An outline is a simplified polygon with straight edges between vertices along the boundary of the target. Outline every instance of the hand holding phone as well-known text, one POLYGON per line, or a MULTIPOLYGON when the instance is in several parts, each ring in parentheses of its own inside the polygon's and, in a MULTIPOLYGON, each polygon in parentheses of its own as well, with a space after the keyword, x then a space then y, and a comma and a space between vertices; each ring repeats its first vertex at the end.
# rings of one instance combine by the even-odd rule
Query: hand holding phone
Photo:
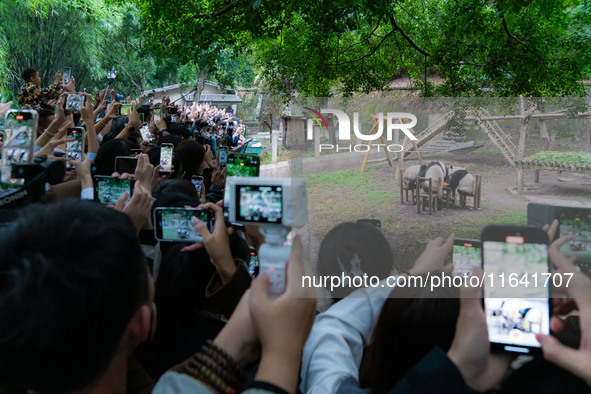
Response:
POLYGON ((86 106, 86 96, 79 94, 73 93, 75 94, 68 94, 66 99, 65 106, 65 110, 70 111, 80 111, 82 107, 86 106))
POLYGON ((84 128, 80 127, 67 128, 67 138, 74 138, 74 140, 66 144, 66 156, 67 160, 66 165, 66 169, 70 171, 75 171, 75 167, 70 164, 70 160, 82 161, 82 156, 84 152, 85 139, 84 136, 85 132, 84 128))
POLYGON ((549 284, 546 280, 550 272, 548 258, 548 236, 543 230, 536 228, 513 226, 486 226, 482 233, 482 265, 486 280, 484 280, 484 303, 490 341, 492 349, 513 353, 528 354, 541 354, 540 344, 536 339, 536 334, 550 334, 550 324, 549 284))
POLYGON ((138 158, 129 156, 117 156, 115 159, 115 171, 120 174, 127 173, 132 175, 136 173, 135 172, 137 166, 138 158))
POLYGON ((218 166, 220 167, 224 167, 227 165, 228 153, 228 148, 226 147, 219 149, 218 158, 218 166))
POLYGON ((166 143, 161 145, 160 158, 160 165, 161 167, 160 172, 169 174, 172 172, 172 168, 173 154, 174 145, 170 143, 166 143))
MULTIPOLYGON (((155 236, 157 240, 172 242, 200 242, 204 241, 203 234, 206 228, 208 234, 212 227, 212 220, 213 214, 211 210, 206 207, 202 208, 157 208, 154 212, 155 236), (197 222, 201 226, 196 226, 197 222), (198 232, 197 228, 201 229, 198 232)), ((209 256, 213 259, 213 255, 209 256)))
POLYGON ((115 205, 120 197, 127 191, 128 196, 125 202, 126 205, 130 200, 133 190, 133 181, 130 179, 124 179, 105 176, 97 176, 99 175, 93 177, 94 183, 94 199, 104 205, 115 205))

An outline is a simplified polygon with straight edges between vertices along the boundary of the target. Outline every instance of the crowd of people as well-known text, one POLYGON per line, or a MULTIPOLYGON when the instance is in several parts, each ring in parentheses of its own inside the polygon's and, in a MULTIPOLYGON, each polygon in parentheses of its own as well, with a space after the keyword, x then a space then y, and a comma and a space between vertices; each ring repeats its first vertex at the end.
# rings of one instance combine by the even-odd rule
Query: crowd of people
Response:
MULTIPOLYGON (((269 296, 269 276, 252 277, 247 266, 266 240, 256 226, 236 226, 225 223, 223 208, 225 169, 216 163, 219 147, 237 145, 244 129, 232 114, 211 106, 177 107, 166 96, 161 103, 133 101, 129 115, 120 115, 121 104, 115 91, 105 90, 94 97, 86 93, 79 112, 64 110, 65 96, 76 92, 74 79, 64 86, 59 75, 48 89, 42 89, 37 70, 26 70, 19 104, 38 110, 39 120, 34 154, 62 162, 68 141, 66 130, 76 125, 85 127, 84 159, 70 161, 75 170, 67 172, 62 182, 48 186, 43 200, 20 209, 0 230, 0 393, 239 393, 396 393, 551 392, 578 393, 591 391, 591 280, 575 269, 573 262, 558 251, 569 239, 563 236, 550 245, 549 256, 557 271, 574 273, 566 298, 553 299, 552 335, 537 335, 545 356, 515 367, 511 356, 491 352, 480 288, 438 288, 434 298, 422 296, 430 289, 382 287, 340 290, 332 295, 331 306, 319 311, 315 288, 301 286, 301 277, 311 274, 299 236, 293 238, 285 292, 277 297, 269 296), (192 222, 203 240, 194 244, 155 240, 153 213, 159 207, 199 207, 213 210, 216 225, 210 230, 199 219, 192 222), (93 201, 93 179, 96 175, 135 180, 132 196, 124 192, 113 207, 93 201), (115 158, 135 154, 138 160, 134 173, 116 173, 115 158), (174 145, 172 171, 163 172, 159 159, 163 143, 174 145), (565 344, 558 339, 567 330, 579 340, 565 344), (190 182, 195 175, 203 177, 203 194, 190 182), (559 318, 578 308, 577 320, 559 318), (149 138, 141 134, 141 127, 149 128, 149 138)), ((455 236, 431 240, 410 270, 403 267, 380 230, 368 224, 342 223, 327 234, 320 247, 316 270, 321 273, 345 271, 355 275, 370 271, 380 277, 424 275, 446 269, 455 236)), ((544 228, 553 240, 557 222, 544 228)), ((9 103, 0 105, 0 115, 10 107, 9 103)))

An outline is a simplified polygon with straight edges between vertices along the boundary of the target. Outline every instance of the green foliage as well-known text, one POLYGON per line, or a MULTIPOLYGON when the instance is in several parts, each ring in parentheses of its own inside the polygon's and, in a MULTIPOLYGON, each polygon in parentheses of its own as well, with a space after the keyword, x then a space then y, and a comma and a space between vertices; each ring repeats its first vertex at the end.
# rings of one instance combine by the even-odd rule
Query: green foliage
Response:
POLYGON ((579 81, 590 73, 589 1, 564 2, 560 0, 496 1, 466 0, 445 1, 395 2, 380 0, 312 1, 287 2, 294 7, 284 17, 279 36, 264 39, 256 44, 256 59, 271 87, 288 96, 298 91, 306 95, 328 95, 385 89, 393 78, 408 75, 423 94, 448 96, 493 94, 497 96, 515 96, 521 94, 534 97, 555 96, 584 92, 579 81), (431 76, 441 77, 444 82, 436 85, 427 79, 431 76))
POLYGON ((528 156, 528 160, 533 161, 548 163, 556 163, 570 165, 591 165, 591 153, 579 152, 567 152, 547 151, 543 151, 529 157, 528 156))

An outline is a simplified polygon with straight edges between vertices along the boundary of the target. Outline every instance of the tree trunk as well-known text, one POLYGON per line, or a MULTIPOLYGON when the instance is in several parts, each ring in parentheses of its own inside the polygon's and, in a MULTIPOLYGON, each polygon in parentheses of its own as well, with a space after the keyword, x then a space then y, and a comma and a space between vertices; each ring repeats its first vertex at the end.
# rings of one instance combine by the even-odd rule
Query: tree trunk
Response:
POLYGON ((207 77, 209 73, 209 66, 207 65, 203 68, 198 69, 197 74, 197 85, 195 89, 194 96, 194 102, 195 102, 199 103, 202 92, 204 88, 204 84, 207 77))

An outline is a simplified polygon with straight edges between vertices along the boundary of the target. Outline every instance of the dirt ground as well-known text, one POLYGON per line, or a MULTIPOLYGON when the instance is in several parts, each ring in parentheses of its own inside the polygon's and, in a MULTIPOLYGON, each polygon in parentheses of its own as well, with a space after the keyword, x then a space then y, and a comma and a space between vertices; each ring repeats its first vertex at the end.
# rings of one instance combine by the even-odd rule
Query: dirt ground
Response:
MULTIPOLYGON (((534 171, 525 172, 526 188, 523 196, 516 194, 516 170, 507 163, 500 153, 487 150, 481 150, 462 155, 453 155, 448 153, 425 155, 424 161, 442 160, 446 164, 464 167, 473 174, 482 174, 482 196, 480 209, 443 209, 431 215, 425 213, 417 214, 415 205, 400 203, 398 180, 394 179, 395 169, 384 163, 372 164, 363 175, 358 169, 308 176, 308 199, 309 225, 301 231, 309 261, 315 264, 321 241, 331 228, 342 222, 354 222, 359 218, 376 218, 381 220, 383 233, 389 241, 396 256, 406 267, 412 264, 428 240, 438 236, 448 236, 452 231, 459 237, 479 239, 482 228, 488 224, 504 224, 527 225, 527 202, 533 202, 569 206, 591 206, 591 179, 582 175, 542 172, 540 176, 541 183, 534 184, 534 171)), ((405 166, 418 164, 416 160, 410 160, 405 166)), ((468 198, 468 205, 472 206, 472 199, 468 198)))

